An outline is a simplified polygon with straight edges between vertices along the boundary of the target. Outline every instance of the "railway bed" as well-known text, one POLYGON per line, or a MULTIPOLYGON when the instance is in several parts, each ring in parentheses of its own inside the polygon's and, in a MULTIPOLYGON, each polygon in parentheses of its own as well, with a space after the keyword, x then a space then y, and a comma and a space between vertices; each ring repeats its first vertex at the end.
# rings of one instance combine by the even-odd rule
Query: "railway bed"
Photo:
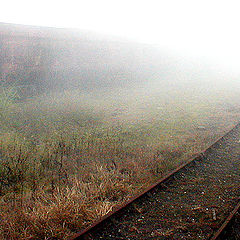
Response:
POLYGON ((110 213, 88 228, 77 234, 71 239, 112 239, 116 240, 125 239, 133 240, 150 239, 182 239, 186 240, 209 239, 217 239, 222 231, 217 232, 220 228, 224 229, 225 220, 233 210, 240 200, 240 124, 237 124, 232 130, 217 141, 209 148, 187 163, 180 167, 153 186, 150 187, 140 195, 133 198, 123 206, 110 213))

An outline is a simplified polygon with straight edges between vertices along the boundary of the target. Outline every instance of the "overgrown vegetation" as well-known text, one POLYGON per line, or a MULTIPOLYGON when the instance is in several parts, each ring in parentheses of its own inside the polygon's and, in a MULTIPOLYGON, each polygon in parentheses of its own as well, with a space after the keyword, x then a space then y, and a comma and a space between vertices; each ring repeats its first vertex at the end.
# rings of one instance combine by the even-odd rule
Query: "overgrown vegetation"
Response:
POLYGON ((132 90, 115 90, 113 94, 108 93, 69 91, 36 97, 30 101, 16 102, 16 92, 12 89, 1 89, 1 99, 0 174, 0 239, 64 239, 108 212, 116 205, 125 201, 131 196, 159 178, 168 171, 198 152, 238 121, 240 114, 238 106, 239 94, 225 90, 226 95, 219 98, 219 91, 215 90, 204 94, 186 90, 181 92, 170 88, 164 92, 160 91, 132 90))

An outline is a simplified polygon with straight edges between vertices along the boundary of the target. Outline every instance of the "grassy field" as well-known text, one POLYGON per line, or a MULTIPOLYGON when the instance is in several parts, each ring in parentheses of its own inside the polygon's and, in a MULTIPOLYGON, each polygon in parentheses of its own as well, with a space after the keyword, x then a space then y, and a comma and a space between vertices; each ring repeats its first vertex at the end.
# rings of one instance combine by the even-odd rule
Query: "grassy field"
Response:
POLYGON ((1 109, 0 118, 0 161, 0 239, 65 239, 72 234, 108 212, 115 206, 125 201, 130 197, 203 149, 239 121, 240 117, 240 99, 239 88, 222 83, 217 85, 206 83, 200 86, 190 85, 186 88, 182 86, 150 86, 128 89, 107 89, 99 91, 83 92, 75 90, 47 94, 23 101, 13 101, 15 91, 1 91, 0 104, 1 109))

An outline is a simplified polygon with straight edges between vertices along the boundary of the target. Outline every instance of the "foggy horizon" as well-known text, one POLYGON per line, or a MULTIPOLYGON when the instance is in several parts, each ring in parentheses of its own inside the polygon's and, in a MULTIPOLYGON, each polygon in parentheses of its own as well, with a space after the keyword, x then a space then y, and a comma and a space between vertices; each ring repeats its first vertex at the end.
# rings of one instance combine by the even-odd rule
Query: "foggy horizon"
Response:
POLYGON ((107 239, 150 239, 162 237, 172 239, 208 239, 224 221, 228 211, 232 214, 233 202, 238 200, 240 171, 239 167, 240 74, 238 25, 233 13, 238 14, 238 8, 224 13, 234 7, 214 1, 193 2, 188 0, 178 1, 108 1, 71 1, 58 3, 54 0, 37 2, 25 0, 4 3, 0 10, 0 204, 0 239, 68 239, 97 221, 131 199, 140 200, 134 197, 143 191, 149 204, 142 204, 137 208, 133 207, 134 219, 123 218, 105 225, 115 233, 106 233, 107 239), (149 195, 150 186, 157 186, 158 190, 149 195), (172 170, 177 177, 168 182, 172 170), (163 188, 156 184, 166 178, 163 188), (4 23, 13 21, 19 24, 4 23), (157 197, 155 203, 150 199, 157 197))
POLYGON ((95 1, 85 2, 81 2, 70 1, 61 3, 42 1, 37 7, 30 1, 26 0, 19 3, 16 1, 11 1, 4 3, 1 9, 0 21, 3 22, 37 26, 43 26, 65 28, 76 30, 105 37, 127 41, 150 44, 160 49, 168 51, 173 54, 191 59, 195 58, 208 64, 216 66, 234 74, 239 74, 240 65, 238 62, 238 57, 240 50, 239 44, 240 36, 237 31, 239 17, 237 12, 238 4, 236 1, 221 2, 217 1, 210 1, 194 2, 186 0, 180 2, 173 0, 167 2, 161 1, 140 1, 142 2, 133 1, 129 2, 125 1, 119 3, 106 0, 99 2, 95 1), (14 4, 15 8, 11 8, 14 4))

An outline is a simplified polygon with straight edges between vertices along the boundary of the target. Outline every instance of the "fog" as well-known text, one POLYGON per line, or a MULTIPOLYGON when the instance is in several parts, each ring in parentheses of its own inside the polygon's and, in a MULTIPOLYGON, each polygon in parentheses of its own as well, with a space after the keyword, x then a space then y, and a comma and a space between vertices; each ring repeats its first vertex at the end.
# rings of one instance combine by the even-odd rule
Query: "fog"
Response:
POLYGON ((230 83, 238 85, 238 74, 219 64, 209 61, 204 61, 203 57, 186 55, 148 44, 139 43, 99 34, 86 32, 78 30, 35 27, 21 25, 1 24, 1 74, 2 82, 11 83, 15 82, 18 85, 34 85, 37 91, 73 89, 78 88, 84 90, 98 89, 108 87, 132 87, 148 85, 148 87, 157 85, 161 86, 192 85, 199 85, 210 82, 216 82, 216 84, 221 84, 221 82, 230 83))
POLYGON ((232 117, 232 119, 238 119, 239 109, 239 74, 211 61, 204 61, 203 57, 186 55, 150 44, 129 41, 116 37, 78 30, 9 24, 1 24, 1 50, 0 54, 1 82, 1 95, 2 101, 9 100, 20 101, 19 109, 32 109, 25 116, 33 116, 31 111, 39 111, 40 115, 54 115, 66 113, 65 120, 70 112, 74 115, 88 112, 93 118, 97 117, 106 123, 113 124, 117 121, 148 121, 152 117, 162 119, 161 114, 168 119, 180 111, 190 121, 193 114, 200 112, 218 111, 232 117), (229 109, 234 112, 229 115, 229 109))
POLYGON ((164 1, 123 1, 119 2, 106 0, 100 1, 76 1, 72 0, 68 1, 41 1, 37 5, 33 2, 28 0, 18 1, 13 0, 4 2, 1 7, 0 17, 0 21, 4 22, 15 23, 30 25, 60 27, 84 30, 88 34, 96 33, 99 35, 112 36, 111 38, 119 38, 136 42, 154 45, 161 49, 171 51, 182 58, 186 57, 200 58, 202 62, 216 65, 224 70, 239 74, 239 61, 238 61, 240 49, 239 44, 240 36, 237 30, 240 18, 238 13, 239 5, 238 1, 231 0, 229 1, 195 1, 185 0, 180 2, 176 0, 164 1))
POLYGON ((2 199, 0 205, 4 221, 0 221, 0 237, 15 238, 46 238, 56 237, 64 239, 80 228, 104 215, 129 198, 201 152, 240 121, 239 45, 240 39, 236 32, 237 23, 233 13, 237 13, 238 8, 231 7, 234 11, 229 11, 228 5, 212 1, 149 1, 72 1, 65 2, 47 1, 24 1, 2 3, 0 11, 0 52, 0 195, 2 199), (23 217, 19 225, 19 211, 23 217), (12 225, 11 230, 5 227, 12 225))

